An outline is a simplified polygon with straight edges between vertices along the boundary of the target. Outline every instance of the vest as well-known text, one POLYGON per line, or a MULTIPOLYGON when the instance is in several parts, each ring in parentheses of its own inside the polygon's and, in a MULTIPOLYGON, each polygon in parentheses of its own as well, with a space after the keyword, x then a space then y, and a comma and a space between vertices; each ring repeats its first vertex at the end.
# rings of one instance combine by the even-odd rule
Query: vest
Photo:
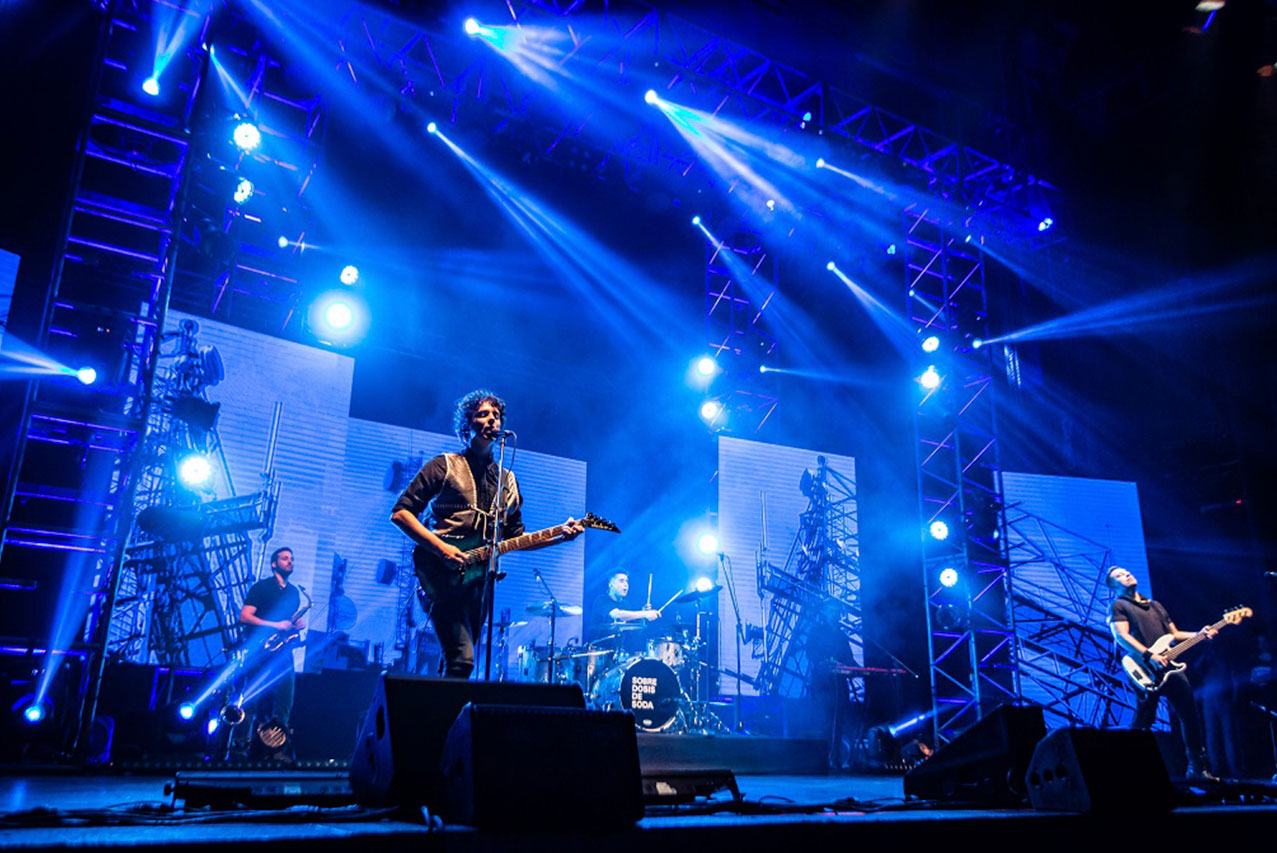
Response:
MULTIPOLYGON (((477 487, 469 465, 463 454, 443 453, 447 470, 444 485, 431 503, 432 529, 436 533, 454 535, 487 534, 490 507, 477 507, 477 487)), ((520 505, 521 499, 516 479, 511 471, 504 470, 504 504, 508 511, 520 505)))

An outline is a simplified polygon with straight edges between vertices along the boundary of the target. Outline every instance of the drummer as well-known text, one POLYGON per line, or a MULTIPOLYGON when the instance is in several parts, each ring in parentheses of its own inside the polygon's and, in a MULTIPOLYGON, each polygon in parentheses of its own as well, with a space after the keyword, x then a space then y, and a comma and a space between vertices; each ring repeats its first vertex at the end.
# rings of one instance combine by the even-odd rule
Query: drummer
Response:
MULTIPOLYGON (((650 602, 638 609, 628 600, 630 586, 627 571, 619 569, 609 574, 606 593, 599 595, 594 601, 591 613, 591 621, 587 639, 591 643, 606 643, 609 638, 618 637, 630 629, 640 627, 660 617, 660 612, 651 608, 650 602)), ((625 644, 618 641, 617 646, 625 644)))

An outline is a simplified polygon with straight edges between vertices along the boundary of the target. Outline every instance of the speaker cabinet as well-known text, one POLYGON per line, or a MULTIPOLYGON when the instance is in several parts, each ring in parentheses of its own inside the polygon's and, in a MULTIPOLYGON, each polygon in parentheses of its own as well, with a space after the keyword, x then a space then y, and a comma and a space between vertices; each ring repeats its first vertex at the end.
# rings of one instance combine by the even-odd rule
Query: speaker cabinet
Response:
POLYGON ((929 800, 949 801, 999 806, 1014 806, 1022 803, 1025 797, 1023 782, 1035 745, 1046 733, 1042 708, 1035 706, 1003 705, 988 714, 924 762, 908 772, 904 779, 904 791, 907 797, 929 800))
POLYGON ((383 675, 378 683, 355 745, 350 771, 352 788, 360 805, 383 807, 396 805, 411 809, 425 805, 436 811, 442 803, 443 786, 439 766, 448 731, 467 702, 544 707, 584 708, 584 698, 580 686, 490 682, 383 675))
POLYGON ((1040 742, 1034 751, 1025 782, 1034 809, 1077 812, 1105 812, 1120 811, 1136 814, 1168 810, 1173 807, 1174 792, 1154 734, 1145 731, 1066 728, 1053 731, 1040 742))
POLYGON ((444 814, 448 819, 473 826, 514 828, 539 827, 620 826, 635 822, 643 816, 642 785, 634 720, 629 713, 562 708, 543 708, 494 705, 466 705, 448 734, 442 765, 446 789, 444 814))

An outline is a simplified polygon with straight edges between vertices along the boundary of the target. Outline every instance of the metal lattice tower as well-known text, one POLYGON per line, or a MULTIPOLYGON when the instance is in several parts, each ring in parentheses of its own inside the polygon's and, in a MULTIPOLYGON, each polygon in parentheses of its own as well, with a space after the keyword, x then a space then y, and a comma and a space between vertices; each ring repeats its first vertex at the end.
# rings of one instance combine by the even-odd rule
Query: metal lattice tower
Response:
POLYGON ((721 406, 719 415, 707 421, 712 430, 747 434, 759 432, 776 408, 778 401, 773 380, 762 369, 776 366, 778 353, 776 340, 767 327, 767 309, 775 292, 777 261, 763 246, 757 232, 742 228, 729 238, 707 248, 706 281, 706 324, 709 347, 723 375, 713 383, 714 398, 721 406))
POLYGON ((997 706, 1020 697, 1016 639, 1009 599, 1011 592, 1001 480, 998 462, 992 367, 988 350, 977 343, 987 336, 987 298, 984 279, 984 259, 976 241, 924 210, 906 211, 908 236, 905 242, 909 316, 921 340, 934 335, 939 342, 934 365, 920 348, 919 399, 915 419, 917 436, 916 451, 922 531, 934 731, 937 745, 946 743, 997 706))
POLYGON ((819 610, 835 602, 841 612, 840 622, 859 660, 863 660, 857 508, 854 482, 825 464, 824 457, 817 457, 817 467, 805 472, 801 484, 809 504, 800 516, 798 529, 783 568, 778 569, 766 562, 759 565, 758 586, 768 605, 763 659, 757 677, 758 692, 769 695, 801 696, 811 680, 811 664, 806 653, 810 625, 819 610))
POLYGON ((1012 603, 1019 650, 1019 667, 1024 698, 1041 704, 1045 713, 1059 724, 1113 727, 1128 724, 1134 712, 1133 693, 1117 667, 1112 637, 1107 627, 1109 596, 1104 580, 1113 563, 1112 549, 1011 505, 1007 510, 1008 549, 1014 584, 1012 603))

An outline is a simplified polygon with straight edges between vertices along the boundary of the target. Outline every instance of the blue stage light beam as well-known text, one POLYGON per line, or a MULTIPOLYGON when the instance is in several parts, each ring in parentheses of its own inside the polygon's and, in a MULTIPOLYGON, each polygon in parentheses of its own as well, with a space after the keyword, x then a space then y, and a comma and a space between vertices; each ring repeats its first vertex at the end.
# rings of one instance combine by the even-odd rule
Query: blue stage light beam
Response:
POLYGON ((159 81, 174 58, 189 44, 193 43, 197 37, 202 40, 207 30, 212 3, 205 0, 197 0, 193 2, 152 4, 150 8, 151 21, 155 43, 151 74, 142 85, 143 91, 152 96, 158 96, 160 91, 159 81))
POLYGON ((208 49, 211 66, 214 70, 224 95, 232 98, 237 110, 250 111, 249 95, 240 83, 221 61, 216 50, 216 45, 209 45, 208 49))
POLYGON ((160 93, 160 88, 158 79, 153 76, 147 78, 142 85, 142 89, 144 93, 153 97, 157 97, 160 93))
POLYGON ((838 267, 835 261, 830 261, 826 268, 842 281, 865 309, 871 319, 899 354, 909 359, 916 351, 916 338, 912 325, 903 317, 889 308, 880 300, 854 281, 838 267))

